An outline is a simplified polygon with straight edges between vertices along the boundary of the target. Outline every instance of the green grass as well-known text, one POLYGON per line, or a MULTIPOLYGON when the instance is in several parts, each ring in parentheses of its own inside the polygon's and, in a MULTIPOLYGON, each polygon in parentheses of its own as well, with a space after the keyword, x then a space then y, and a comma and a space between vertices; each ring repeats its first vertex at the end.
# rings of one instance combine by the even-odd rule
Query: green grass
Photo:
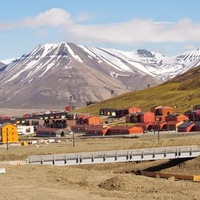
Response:
POLYGON ((142 109, 142 111, 150 111, 150 108, 154 106, 159 106, 159 105, 176 107, 175 112, 182 114, 186 111, 192 109, 192 106, 200 104, 200 67, 197 67, 161 85, 150 88, 140 91, 131 92, 123 94, 114 98, 108 99, 99 103, 85 107, 77 109, 76 112, 80 112, 89 113, 94 115, 98 115, 100 108, 114 108, 118 109, 132 107, 138 107, 142 109))

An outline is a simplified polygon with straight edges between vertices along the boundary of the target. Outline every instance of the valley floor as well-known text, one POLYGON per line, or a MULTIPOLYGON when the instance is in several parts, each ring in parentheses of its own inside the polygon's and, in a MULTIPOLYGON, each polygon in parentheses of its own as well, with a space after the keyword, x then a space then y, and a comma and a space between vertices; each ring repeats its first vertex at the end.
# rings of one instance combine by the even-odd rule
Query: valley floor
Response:
POLYGON ((109 150, 146 148, 166 146, 175 146, 200 145, 200 134, 181 134, 166 133, 161 134, 160 141, 157 141, 157 135, 151 134, 147 134, 137 138, 108 138, 102 139, 98 138, 94 139, 76 140, 75 147, 72 146, 72 141, 68 140, 58 143, 22 146, 10 145, 8 151, 5 145, 0 145, 0 168, 5 168, 6 174, 0 174, 0 199, 9 200, 23 199, 30 200, 41 200, 46 199, 51 200, 56 199, 60 200, 65 199, 76 200, 80 199, 97 200, 107 200, 130 199, 142 200, 157 199, 174 199, 190 200, 199 199, 200 193, 199 186, 200 182, 194 182, 182 180, 152 178, 140 175, 136 175, 138 171, 148 169, 154 167, 157 171, 162 164, 162 172, 189 175, 200 175, 199 157, 178 163, 173 166, 169 165, 169 161, 165 160, 146 162, 136 162, 112 164, 85 165, 83 166, 61 166, 35 165, 31 165, 15 162, 11 165, 8 161, 13 160, 25 160, 29 155, 50 154, 77 152, 83 152, 109 150))

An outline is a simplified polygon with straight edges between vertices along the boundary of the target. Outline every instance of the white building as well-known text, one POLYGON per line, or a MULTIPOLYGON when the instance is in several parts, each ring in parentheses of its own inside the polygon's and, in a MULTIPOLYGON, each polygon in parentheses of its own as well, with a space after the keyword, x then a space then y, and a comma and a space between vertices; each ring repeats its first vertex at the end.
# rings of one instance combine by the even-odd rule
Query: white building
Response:
POLYGON ((34 133, 34 126, 23 126, 19 125, 18 127, 17 125, 17 129, 18 135, 30 135, 34 133))

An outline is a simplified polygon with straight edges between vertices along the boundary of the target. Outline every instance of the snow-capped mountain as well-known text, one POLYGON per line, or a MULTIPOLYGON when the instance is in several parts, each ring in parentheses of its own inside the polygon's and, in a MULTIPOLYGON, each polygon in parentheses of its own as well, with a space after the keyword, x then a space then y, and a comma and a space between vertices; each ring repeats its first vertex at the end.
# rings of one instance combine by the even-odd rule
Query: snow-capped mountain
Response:
POLYGON ((17 60, 17 58, 12 58, 8 59, 2 60, 0 62, 4 64, 2 65, 7 65, 14 61, 15 60, 17 60))
POLYGON ((11 59, 1 60, 0 63, 0 72, 5 70, 5 69, 7 66, 9 64, 18 58, 9 58, 11 59))
POLYGON ((164 56, 156 52, 149 51, 142 49, 135 51, 127 52, 114 49, 98 48, 90 47, 63 42, 58 44, 51 44, 39 45, 28 54, 24 54, 21 58, 14 60, 0 71, 0 106, 5 107, 42 108, 50 108, 54 107, 59 108, 71 103, 77 106, 85 105, 87 101, 99 101, 107 99, 111 97, 111 90, 114 95, 119 95, 126 92, 142 89, 159 84, 198 65, 200 61, 200 52, 198 49, 193 51, 184 53, 180 55, 169 57, 164 56))

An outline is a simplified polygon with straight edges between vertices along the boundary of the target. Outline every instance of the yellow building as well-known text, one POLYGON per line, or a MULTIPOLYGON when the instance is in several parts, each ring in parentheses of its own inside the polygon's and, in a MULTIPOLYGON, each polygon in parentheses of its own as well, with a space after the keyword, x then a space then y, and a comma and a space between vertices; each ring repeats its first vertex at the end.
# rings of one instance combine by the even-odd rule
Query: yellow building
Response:
POLYGON ((19 141, 18 138, 17 126, 14 125, 10 123, 4 123, 6 124, 2 124, 2 126, 0 128, 0 132, 1 142, 4 143, 17 143, 19 141))

